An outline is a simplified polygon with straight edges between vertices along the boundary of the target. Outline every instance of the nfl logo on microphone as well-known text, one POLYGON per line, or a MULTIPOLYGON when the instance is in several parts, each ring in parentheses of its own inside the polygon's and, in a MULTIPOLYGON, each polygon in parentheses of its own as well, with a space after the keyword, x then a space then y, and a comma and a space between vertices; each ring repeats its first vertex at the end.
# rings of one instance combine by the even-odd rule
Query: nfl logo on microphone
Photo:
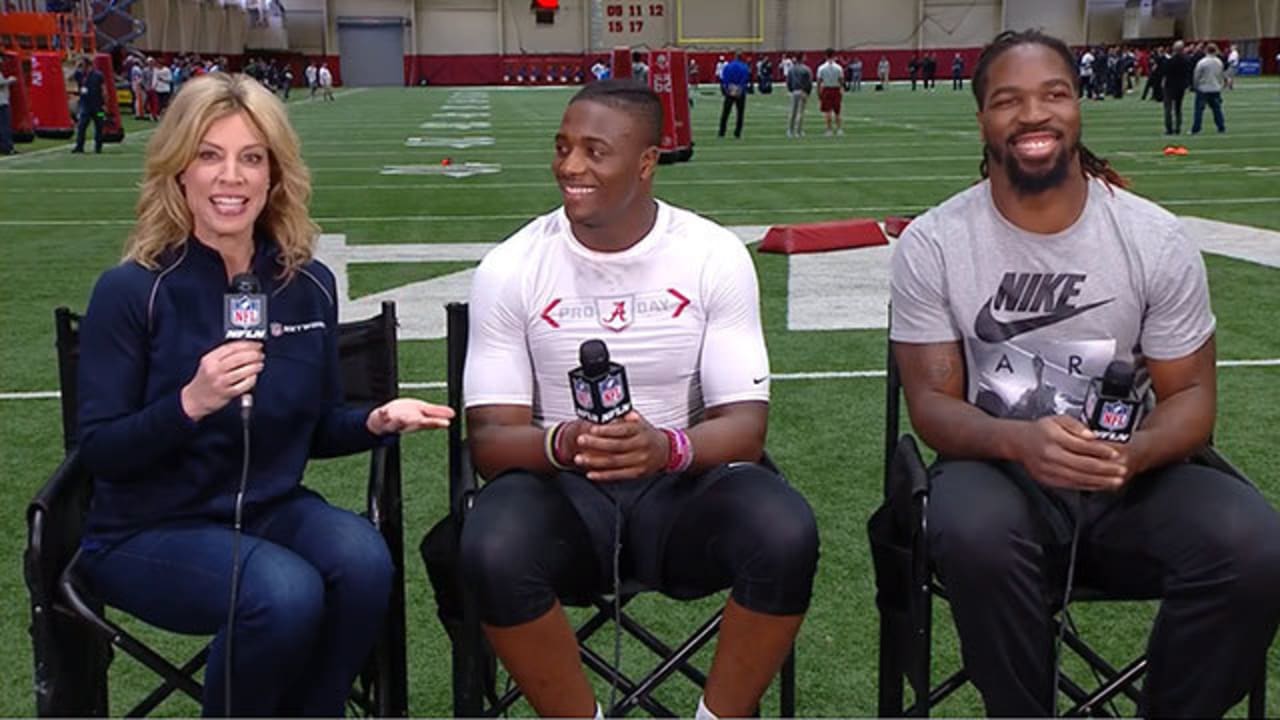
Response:
POLYGON ((620 376, 610 374, 605 378, 601 385, 601 401, 604 406, 611 409, 617 406, 623 399, 624 395, 620 376))
POLYGON ((231 317, 232 325, 239 328, 248 329, 260 323, 261 313, 261 300, 247 296, 240 296, 232 300, 231 317))
POLYGON ((594 404, 592 391, 590 385, 586 382, 578 378, 574 378, 574 388, 575 399, 578 406, 588 408, 594 404))
POLYGON ((265 298, 260 295, 244 294, 246 295, 230 295, 226 296, 225 319, 226 338, 231 339, 241 339, 262 340, 266 334, 265 298))
POLYGON ((1129 405, 1123 402, 1113 402, 1104 404, 1099 422, 1104 429, 1117 432, 1126 431, 1129 425, 1131 413, 1129 405))

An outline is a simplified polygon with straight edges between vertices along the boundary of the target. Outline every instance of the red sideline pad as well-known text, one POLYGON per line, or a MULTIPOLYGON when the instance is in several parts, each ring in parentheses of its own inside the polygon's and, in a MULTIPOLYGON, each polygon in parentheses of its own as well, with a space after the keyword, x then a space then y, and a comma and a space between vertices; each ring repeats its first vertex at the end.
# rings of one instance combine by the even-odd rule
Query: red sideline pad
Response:
POLYGON ((767 252, 785 254, 808 253, 888 244, 888 240, 875 220, 862 218, 791 225, 772 226, 758 248, 759 252, 767 252))
POLYGON ((912 220, 914 216, 907 217, 901 216, 890 216, 885 218, 884 225, 885 232, 889 237, 898 238, 905 230, 912 220))

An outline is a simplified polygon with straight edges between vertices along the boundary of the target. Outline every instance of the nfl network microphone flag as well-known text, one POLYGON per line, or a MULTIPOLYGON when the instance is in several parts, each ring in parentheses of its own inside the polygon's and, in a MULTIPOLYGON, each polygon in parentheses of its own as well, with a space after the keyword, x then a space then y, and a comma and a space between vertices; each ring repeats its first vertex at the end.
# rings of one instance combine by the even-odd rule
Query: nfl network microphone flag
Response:
POLYGON ((1143 407, 1142 403, 1133 399, 1134 370, 1132 366, 1122 361, 1113 361, 1108 367, 1103 378, 1096 378, 1091 381, 1087 390, 1081 419, 1095 434, 1099 439, 1112 442, 1125 443, 1129 441, 1141 418, 1143 407))
POLYGON ((570 370, 569 377, 577 417, 597 424, 604 424, 624 415, 632 409, 626 371, 620 364, 610 361, 607 348, 603 340, 593 339, 584 342, 580 348, 580 367, 570 370))
POLYGON ((231 291, 224 295, 224 335, 226 340, 263 340, 267 332, 267 296, 260 291, 260 285, 256 277, 251 274, 244 273, 234 277, 231 284, 231 291))

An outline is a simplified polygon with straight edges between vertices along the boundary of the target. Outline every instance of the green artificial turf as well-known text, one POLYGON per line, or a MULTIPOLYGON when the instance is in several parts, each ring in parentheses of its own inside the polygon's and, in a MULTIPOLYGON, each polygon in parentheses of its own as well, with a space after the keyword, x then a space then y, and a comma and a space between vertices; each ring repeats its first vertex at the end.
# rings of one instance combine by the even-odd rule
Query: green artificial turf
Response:
MULTIPOLYGON (((549 171, 553 134, 570 90, 490 90, 494 128, 456 134, 493 135, 496 145, 462 150, 406 148, 404 138, 442 133, 418 128, 450 97, 451 88, 351 90, 332 103, 295 101, 290 108, 314 179, 313 214, 326 233, 345 233, 348 244, 496 242, 559 202, 549 171), (379 174, 384 165, 438 165, 447 156, 452 163, 502 163, 501 173, 461 179, 379 174)), ((846 136, 822 137, 820 115, 810 107, 807 138, 786 139, 786 94, 748 97, 745 138, 717 140, 718 97, 698 92, 693 118, 696 149, 693 161, 659 169, 657 195, 731 225, 759 225, 919 212, 975 181, 980 147, 969 92, 915 93, 898 88, 845 96, 846 136)), ((863 716, 875 714, 877 619, 864 523, 880 498, 884 381, 873 377, 774 382, 769 445, 771 454, 816 510, 823 542, 813 605, 798 642, 798 712, 804 716, 863 716)), ((100 155, 71 156, 60 143, 0 163, 0 392, 56 391, 52 309, 62 303, 82 311, 97 274, 118 260, 130 226, 148 124, 128 122, 129 139, 100 155)), ((1225 100, 1229 134, 1179 138, 1191 154, 1165 158, 1159 105, 1131 97, 1084 105, 1084 141, 1134 181, 1134 190, 1184 214, 1280 230, 1280 86, 1271 78, 1241 83, 1225 100)), ((57 399, 0 399, 0 472, 8 491, 0 526, 0 594, 7 599, 0 615, 0 717, 34 713, 27 601, 19 563, 25 539, 24 506, 61 457, 57 399)), ((446 496, 443 434, 408 437, 404 446, 409 681, 412 715, 441 717, 451 711, 448 650, 415 548, 424 531, 444 512, 446 496)), ((756 255, 772 369, 777 373, 883 369, 884 331, 788 331, 788 258, 756 255)), ((1228 367, 1221 370, 1217 443, 1251 476, 1272 502, 1280 501, 1273 431, 1280 419, 1280 367, 1228 367)), ((1207 256, 1222 360, 1279 358, 1280 270, 1220 256, 1207 256)), ((1149 602, 1081 607, 1076 616, 1088 638, 1117 660, 1141 651, 1155 606, 1149 602)), ((472 267, 472 262, 351 265, 351 295, 361 296, 472 267)), ((358 458, 315 463, 307 481, 348 506, 358 506, 365 469, 358 458)), ((714 607, 717 599, 686 604, 643 596, 635 610, 673 640, 714 607)), ((442 340, 402 342, 401 380, 426 383, 445 379, 442 340)), ((146 690, 147 675, 128 659, 118 659, 111 672, 113 712, 120 713, 146 690)), ((939 676, 956 662, 956 644, 944 603, 935 604, 935 662, 939 676)), ((976 694, 969 688, 938 710, 943 715, 981 714, 976 694)), ((691 714, 698 694, 678 685, 659 696, 691 714)), ((146 636, 176 655, 199 642, 150 631, 146 636)), ((637 645, 624 645, 626 671, 638 674, 646 658, 637 645)), ((1280 677, 1271 673, 1269 713, 1280 715, 1280 677)), ((190 715, 199 711, 190 701, 162 705, 164 715, 190 715)), ((776 713, 776 691, 771 691, 763 710, 776 713)), ((441 390, 417 393, 442 402, 441 390)), ((596 649, 611 654, 611 636, 596 649)))

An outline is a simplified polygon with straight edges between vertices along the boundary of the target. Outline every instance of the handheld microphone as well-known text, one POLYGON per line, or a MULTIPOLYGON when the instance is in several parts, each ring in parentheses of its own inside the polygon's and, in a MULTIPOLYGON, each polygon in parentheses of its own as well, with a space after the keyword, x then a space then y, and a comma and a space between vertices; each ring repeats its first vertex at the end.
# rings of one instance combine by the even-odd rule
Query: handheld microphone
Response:
POLYGON ((603 340, 593 339, 582 343, 580 347, 580 367, 570 370, 569 375, 575 410, 578 417, 596 424, 605 424, 630 412, 632 408, 630 393, 625 369, 620 364, 610 361, 607 347, 603 340))
POLYGON ((1103 377, 1091 380, 1086 393, 1081 420, 1102 440, 1127 444, 1136 429, 1143 410, 1142 403, 1133 399, 1134 369, 1130 363, 1116 359, 1109 364, 1103 377))
MULTIPOLYGON (((240 273, 232 278, 229 290, 224 296, 224 339, 229 340, 263 340, 266 336, 268 324, 267 319, 267 296, 261 292, 260 281, 251 273, 240 273)), ((246 393, 240 397, 242 413, 247 414, 253 406, 253 399, 251 393, 246 393)))
MULTIPOLYGON (((234 537, 232 553, 232 567, 228 606, 228 618, 224 652, 225 664, 224 707, 227 717, 232 717, 232 661, 234 648, 235 607, 239 589, 243 503, 247 485, 247 478, 250 466, 250 422, 253 398, 251 393, 244 393, 240 398, 243 451, 239 488, 234 500, 234 537)), ((239 273, 232 278, 229 290, 224 296, 224 339, 229 340, 264 340, 267 333, 267 296, 262 293, 260 281, 251 273, 239 273)))
MULTIPOLYGON (((591 339, 581 343, 579 354, 580 366, 568 372, 576 415, 581 419, 597 424, 605 424, 630 412, 632 408, 629 386, 625 370, 620 364, 610 361, 608 349, 603 340, 591 339)), ((614 659, 609 708, 613 708, 618 687, 621 662, 621 582, 622 506, 609 488, 607 492, 614 499, 615 517, 613 556, 614 659)))

